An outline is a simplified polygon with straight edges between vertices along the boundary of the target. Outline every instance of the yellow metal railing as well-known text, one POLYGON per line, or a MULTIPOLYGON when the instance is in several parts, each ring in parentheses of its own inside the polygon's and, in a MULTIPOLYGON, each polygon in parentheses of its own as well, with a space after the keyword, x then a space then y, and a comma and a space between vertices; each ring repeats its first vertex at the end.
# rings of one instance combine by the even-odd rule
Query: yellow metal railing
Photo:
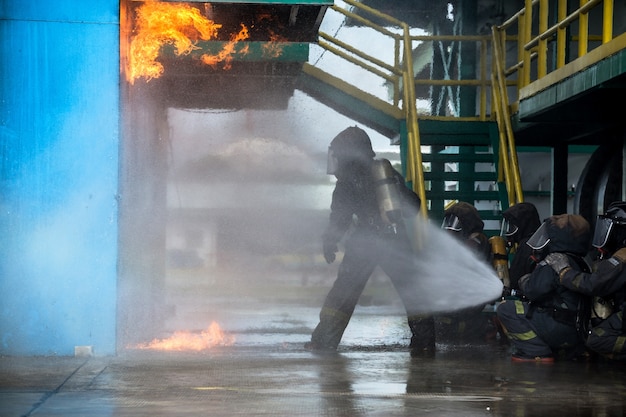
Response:
POLYGON ((511 121, 511 116, 509 103, 507 77, 505 72, 504 63, 504 41, 503 34, 492 29, 493 43, 492 51, 493 55, 492 82, 492 112, 496 119, 498 125, 499 137, 499 168, 498 177, 500 182, 504 182, 507 190, 509 207, 523 201, 523 193, 515 143, 511 121))
MULTIPOLYGON (((499 126, 500 138, 500 160, 502 169, 512 175, 503 174, 507 188, 510 205, 523 201, 523 197, 511 121, 511 114, 518 106, 520 98, 527 97, 557 81, 565 78, 607 55, 596 53, 592 59, 588 59, 590 50, 598 50, 614 40, 613 25, 613 0, 581 0, 577 9, 568 11, 568 0, 525 0, 525 7, 500 25, 492 27, 492 50, 493 56, 492 81, 492 112, 499 126), (589 33, 589 25, 590 17, 600 21, 601 35, 593 35, 589 33), (506 55, 507 43, 514 45, 515 55, 511 57, 506 55), (509 97, 509 92, 515 93, 513 97, 509 97), (571 51, 578 51, 574 55, 571 51), (508 87, 515 84, 515 88, 508 87)), ((625 47, 622 37, 619 45, 606 49, 612 51, 625 47)))
MULTIPOLYGON (((502 61, 508 65, 504 71, 507 76, 517 74, 517 96, 511 101, 514 105, 523 94, 522 90, 532 84, 565 67, 576 60, 578 64, 571 66, 570 71, 560 71, 559 78, 564 78, 595 62, 588 59, 590 51, 608 44, 616 38, 613 27, 613 0, 580 0, 578 9, 568 10, 568 0, 558 0, 555 4, 554 0, 525 0, 525 7, 500 25, 494 28, 499 39, 517 44, 516 56, 511 57, 503 56, 502 61), (592 26, 600 28, 601 34, 589 34, 590 21, 597 22, 592 26)), ((535 91, 547 87, 545 83, 536 84, 535 91)), ((603 55, 595 54, 595 60, 603 55)), ((551 78, 547 82, 552 83, 556 80, 551 78)))
MULTIPOLYGON (((355 13, 348 8, 335 5, 330 9, 343 15, 345 19, 350 19, 375 32, 377 36, 386 37, 392 46, 392 53, 387 61, 365 51, 340 40, 335 36, 320 32, 318 45, 327 51, 368 73, 382 79, 392 93, 388 99, 390 105, 400 108, 406 120, 407 132, 407 159, 406 172, 407 180, 412 182, 414 190, 421 199, 421 212, 423 216, 427 216, 427 210, 422 160, 415 94, 415 85, 412 81, 413 76, 412 43, 409 26, 405 23, 353 0, 343 0, 346 5, 364 11, 371 19, 365 18, 360 14, 355 13), (385 22, 385 25, 376 24, 374 20, 385 22), (397 27, 398 31, 389 30, 388 27, 397 27)), ((356 75, 348 81, 360 88, 359 81, 372 82, 356 75)), ((368 93, 368 86, 364 85, 362 90, 368 93)), ((373 93, 373 98, 381 95, 373 93)))
MULTIPOLYGON (((372 97, 386 101, 390 107, 397 108, 406 120, 407 132, 407 148, 406 177, 422 200, 422 213, 426 217, 427 205, 418 119, 451 120, 497 120, 500 131, 499 180, 506 184, 510 205, 522 200, 521 184, 510 120, 507 88, 516 83, 507 79, 508 75, 504 65, 489 66, 489 52, 494 55, 492 42, 496 35, 474 36, 413 34, 407 24, 353 0, 343 0, 342 5, 334 4, 330 10, 343 15, 344 22, 351 21, 353 27, 366 28, 372 32, 363 36, 389 39, 388 55, 381 59, 379 51, 365 51, 362 46, 356 48, 347 40, 343 42, 338 35, 342 27, 334 34, 320 32, 318 46, 340 60, 333 68, 344 67, 348 64, 380 81, 373 83, 371 77, 353 75, 345 80, 365 94, 361 97, 372 97), (420 77, 420 68, 413 68, 414 60, 419 52, 442 42, 461 44, 473 43, 477 50, 476 75, 474 79, 463 79, 456 73, 456 78, 450 74, 440 79, 433 79, 428 76, 420 77), (433 114, 430 108, 418 107, 418 103, 428 103, 429 97, 416 97, 416 88, 421 90, 461 88, 476 88, 478 100, 475 115, 443 114, 433 114), (381 98, 381 92, 370 92, 372 85, 384 84, 387 88, 381 98), (488 107, 490 100, 492 109, 489 114, 488 107)), ((504 61, 504 51, 499 54, 504 61)), ((429 59, 432 66, 432 55, 429 59)))
MULTIPOLYGON (((626 34, 615 34, 613 26, 613 0, 580 0, 579 7, 574 10, 567 10, 572 0, 525 0, 525 7, 500 25, 492 27, 491 36, 468 36, 413 34, 407 24, 353 0, 342 0, 342 6, 335 5, 330 9, 343 15, 344 23, 350 19, 353 27, 368 28, 377 36, 389 39, 388 56, 380 58, 380 52, 366 52, 361 47, 357 48, 333 35, 320 32, 319 47, 382 81, 377 83, 368 78, 357 76, 344 78, 358 91, 366 91, 373 85, 385 84, 386 89, 383 99, 394 112, 407 120, 407 177, 422 200, 422 214, 427 212, 418 119, 496 120, 499 130, 499 181, 505 183, 510 205, 523 201, 523 196, 511 119, 511 115, 516 112, 520 99, 526 98, 560 80, 591 65, 615 51, 626 49, 626 34), (442 79, 431 79, 430 74, 420 78, 422 67, 413 63, 426 56, 432 66, 433 48, 437 42, 458 43, 472 42, 477 46, 476 79, 457 79, 446 73, 442 79), (424 97, 418 97, 415 91, 458 88, 477 88, 478 105, 474 117, 450 113, 443 115, 423 107, 424 97), (599 28, 600 34, 589 34, 589 27, 599 28), (491 58, 491 68, 487 62, 491 58)), ((366 97, 382 98, 380 92, 367 93, 366 97)))

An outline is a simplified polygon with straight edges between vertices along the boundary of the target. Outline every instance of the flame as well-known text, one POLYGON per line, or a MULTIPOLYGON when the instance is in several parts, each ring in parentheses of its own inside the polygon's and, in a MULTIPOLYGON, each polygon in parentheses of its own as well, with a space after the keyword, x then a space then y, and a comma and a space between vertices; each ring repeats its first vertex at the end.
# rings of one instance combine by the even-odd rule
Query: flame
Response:
POLYGON ((235 340, 234 336, 224 333, 218 323, 212 322, 208 328, 199 333, 193 333, 186 331, 175 331, 171 337, 164 339, 154 339, 150 342, 140 344, 130 347, 134 349, 170 351, 201 351, 210 349, 216 346, 229 346, 233 344, 235 340))
MULTIPOLYGON (((174 45, 176 56, 186 55, 199 48, 196 43, 200 40, 206 41, 217 38, 218 30, 223 26, 203 16, 199 9, 183 3, 164 3, 149 1, 137 8, 137 12, 135 34, 130 41, 129 64, 126 73, 127 79, 132 85, 137 78, 144 77, 147 81, 161 76, 163 72, 163 65, 156 61, 163 45, 170 44, 174 45)), ((224 69, 230 69, 236 43, 249 37, 247 28, 242 24, 242 28, 238 34, 234 35, 217 55, 204 54, 201 58, 202 62, 214 66, 221 62, 225 62, 224 69)), ((245 49, 240 53, 246 53, 245 49)))
MULTIPOLYGON (((235 45, 239 42, 249 38, 248 30, 245 25, 241 24, 242 28, 238 34, 231 36, 231 39, 217 55, 204 54, 201 58, 202 62, 206 64, 215 67, 220 62, 225 61, 224 68, 226 70, 231 69, 232 59, 233 59, 232 55, 235 49, 235 45)), ((248 48, 246 46, 240 53, 244 54, 248 52, 248 48)))
POLYGON ((283 46, 278 43, 282 41, 286 41, 286 38, 274 33, 273 31, 270 31, 270 41, 262 46, 264 56, 270 58, 278 58, 282 54, 283 50, 283 46))

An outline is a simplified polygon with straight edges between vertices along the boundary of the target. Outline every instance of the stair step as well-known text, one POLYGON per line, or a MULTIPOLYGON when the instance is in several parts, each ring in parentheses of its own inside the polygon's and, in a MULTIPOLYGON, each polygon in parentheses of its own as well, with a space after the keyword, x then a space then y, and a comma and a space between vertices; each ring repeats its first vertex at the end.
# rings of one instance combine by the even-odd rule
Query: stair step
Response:
POLYGON ((430 200, 454 200, 471 202, 476 201, 500 201, 500 191, 491 191, 485 190, 487 191, 426 191, 426 198, 430 200))
MULTIPOLYGON (((465 181, 469 179, 466 173, 456 172, 449 172, 432 171, 428 172, 424 172, 424 179, 432 181, 465 181)), ((473 172, 470 179, 474 181, 497 181, 497 172, 473 172)))
POLYGON ((423 153, 422 158, 423 162, 436 162, 440 163, 451 162, 476 162, 493 163, 495 158, 493 154, 488 153, 474 154, 441 153, 431 154, 423 153))
POLYGON ((418 118, 418 126, 420 135, 439 134, 478 134, 489 135, 491 131, 495 126, 495 122, 487 121, 474 121, 452 120, 427 120, 418 118))
POLYGON ((427 146, 434 146, 438 145, 443 146, 488 146, 492 144, 490 137, 482 134, 466 134, 462 133, 452 134, 422 134, 420 131, 420 144, 427 146))

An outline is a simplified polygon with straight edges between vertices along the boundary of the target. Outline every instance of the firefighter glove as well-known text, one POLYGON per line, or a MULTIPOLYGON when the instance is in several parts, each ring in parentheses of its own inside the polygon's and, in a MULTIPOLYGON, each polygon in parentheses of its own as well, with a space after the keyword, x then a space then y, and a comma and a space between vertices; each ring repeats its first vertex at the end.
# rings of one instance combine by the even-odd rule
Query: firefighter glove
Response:
POLYGON ((324 241, 323 244, 323 254, 326 261, 329 264, 333 263, 336 257, 336 255, 335 255, 338 250, 337 244, 332 242, 324 241))
POLYGON ((560 253, 551 253, 546 256, 545 260, 548 265, 550 265, 555 272, 560 275, 563 270, 567 268, 571 268, 567 255, 560 253))

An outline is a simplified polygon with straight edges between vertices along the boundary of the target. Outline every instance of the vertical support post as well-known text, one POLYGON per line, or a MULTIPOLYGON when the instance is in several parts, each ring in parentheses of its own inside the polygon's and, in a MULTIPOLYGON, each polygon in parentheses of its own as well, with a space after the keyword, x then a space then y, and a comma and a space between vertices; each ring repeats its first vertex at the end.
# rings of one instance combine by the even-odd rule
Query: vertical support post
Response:
MULTIPOLYGON (((525 0, 525 7, 523 19, 524 19, 524 30, 522 34, 521 32, 522 39, 518 40, 521 45, 525 45, 530 41, 532 34, 532 13, 533 4, 532 0, 525 0)), ((522 75, 523 79, 521 87, 527 86, 530 82, 531 66, 531 52, 524 49, 523 54, 523 73, 522 75)))
MULTIPOLYGON (((463 42, 459 42, 459 53, 456 58, 461 60, 460 67, 461 71, 460 80, 472 80, 476 79, 476 62, 477 50, 475 41, 463 42)), ((459 35, 475 35, 477 31, 477 0, 463 0, 461 14, 460 18, 463 22, 463 33, 459 35)), ((462 86, 460 89, 460 97, 459 116, 463 117, 465 116, 472 117, 476 115, 476 86, 462 86)))
POLYGON ((621 201, 626 201, 626 128, 622 134, 623 138, 622 153, 622 162, 621 195, 621 201))
MULTIPOLYGON (((584 56, 588 51, 588 40, 589 18, 588 13, 581 13, 579 19, 579 32, 578 36, 579 40, 578 47, 578 57, 584 56)), ((589 1, 587 0, 580 0, 580 9, 589 1)))
MULTIPOLYGON (((547 59, 548 45, 547 47, 548 39, 540 39, 538 46, 537 79, 544 77, 547 73, 547 59)), ((547 31, 548 27, 548 0, 540 0, 539 7, 539 24, 538 33, 542 34, 547 31)))
POLYGON ((611 40, 612 40, 613 34, 613 0, 604 0, 603 5, 603 21, 602 40, 603 45, 611 40))
MULTIPOLYGON (((566 62, 567 33, 567 28, 559 28, 557 31, 557 48, 556 69, 560 68, 564 66, 566 62)), ((558 0, 557 13, 557 21, 560 22, 564 20, 567 15, 567 0, 558 0)))
POLYGON ((568 148, 567 144, 556 144, 552 151, 552 181, 551 198, 552 214, 555 215, 567 213, 568 172, 568 148))

